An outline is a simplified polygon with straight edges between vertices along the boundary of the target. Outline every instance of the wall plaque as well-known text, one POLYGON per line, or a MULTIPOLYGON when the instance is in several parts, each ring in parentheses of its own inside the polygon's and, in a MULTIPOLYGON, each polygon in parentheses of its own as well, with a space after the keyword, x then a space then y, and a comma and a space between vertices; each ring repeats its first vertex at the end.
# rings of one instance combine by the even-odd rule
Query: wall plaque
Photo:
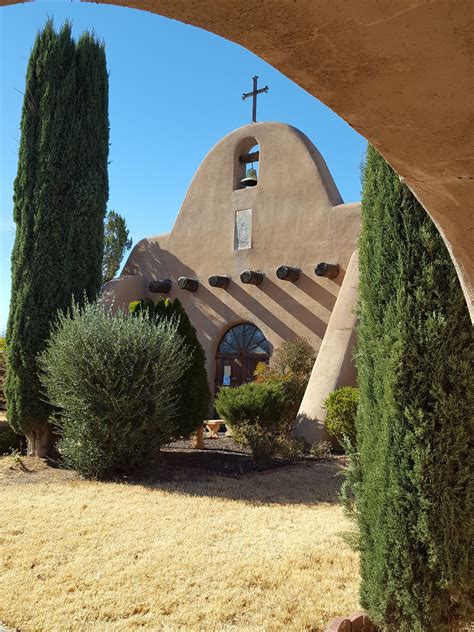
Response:
POLYGON ((234 250, 242 250, 251 248, 251 231, 252 209, 236 210, 235 217, 234 240, 234 250))

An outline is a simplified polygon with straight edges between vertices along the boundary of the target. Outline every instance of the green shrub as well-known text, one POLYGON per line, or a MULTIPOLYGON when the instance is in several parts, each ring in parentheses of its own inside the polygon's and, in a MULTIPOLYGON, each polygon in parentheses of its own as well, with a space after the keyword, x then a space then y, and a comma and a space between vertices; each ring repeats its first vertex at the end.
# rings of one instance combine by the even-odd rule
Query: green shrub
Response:
POLYGON ((278 438, 278 454, 283 458, 290 461, 296 461, 303 458, 308 453, 310 448, 303 438, 288 438, 283 436, 278 438))
POLYGON ((344 447, 349 445, 356 447, 356 421, 358 402, 358 389, 354 387, 347 386, 336 389, 325 399, 325 405, 327 412, 326 427, 329 433, 337 439, 340 444, 344 447))
POLYGON ((25 448, 26 444, 26 439, 23 435, 19 435, 14 432, 8 425, 0 425, 0 455, 11 453, 13 451, 21 451, 25 448))
POLYGON ((303 380, 308 381, 316 359, 316 352, 309 342, 301 338, 284 341, 275 351, 270 362, 271 368, 276 372, 280 374, 292 374, 299 377, 303 380))
POLYGON ((58 324, 39 359, 41 370, 41 380, 50 401, 57 409, 54 421, 60 429, 59 451, 66 465, 75 469, 86 477, 103 478, 130 472, 157 455, 161 446, 171 440, 180 431, 176 426, 176 412, 179 396, 178 383, 189 362, 187 348, 176 332, 176 324, 166 322, 154 323, 145 315, 135 319, 120 312, 112 315, 99 305, 89 304, 81 310, 75 305, 68 315, 60 315, 58 324))
POLYGON ((215 406, 218 413, 229 425, 234 439, 238 442, 248 444, 256 461, 263 462, 267 460, 278 452, 278 437, 281 432, 282 420, 282 412, 285 408, 284 394, 279 384, 271 383, 249 383, 235 388, 222 388, 216 397, 215 406))
POLYGON ((279 452, 280 445, 276 436, 272 433, 260 427, 249 424, 245 428, 241 429, 240 434, 242 438, 242 443, 250 447, 254 461, 259 464, 265 464, 279 452))
POLYGON ((303 339, 287 340, 274 352, 269 365, 262 362, 258 364, 255 373, 257 383, 275 383, 281 386, 285 401, 284 423, 281 429, 282 435, 289 439, 291 434, 298 411, 306 389, 315 360, 316 353, 309 343, 303 339))
POLYGON ((311 456, 317 459, 323 459, 329 457, 331 453, 331 446, 330 442, 326 441, 319 441, 311 446, 309 453, 311 456))
POLYGON ((183 436, 188 436, 198 428, 208 416, 210 411, 210 392, 207 377, 205 353, 198 339, 196 331, 192 325, 180 301, 176 298, 172 301, 168 299, 162 299, 155 303, 149 299, 133 302, 129 307, 131 314, 136 315, 145 312, 156 322, 172 321, 177 323, 177 333, 184 340, 188 350, 190 362, 179 381, 179 387, 180 397, 176 412, 176 426, 179 430, 179 434, 176 438, 183 436))

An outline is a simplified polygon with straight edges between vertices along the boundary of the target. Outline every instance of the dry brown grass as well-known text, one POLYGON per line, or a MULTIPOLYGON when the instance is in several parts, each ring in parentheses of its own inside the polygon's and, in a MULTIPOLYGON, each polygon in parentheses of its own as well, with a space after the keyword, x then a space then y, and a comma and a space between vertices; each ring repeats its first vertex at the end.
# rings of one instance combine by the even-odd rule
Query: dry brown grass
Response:
POLYGON ((24 631, 121 631, 138 629, 176 631, 236 631, 323 630, 331 618, 357 609, 358 559, 337 535, 348 526, 334 497, 340 480, 333 477, 340 466, 335 460, 236 479, 218 477, 210 478, 182 472, 174 480, 158 482, 154 485, 83 482, 70 473, 48 469, 24 458, 25 471, 8 456, 0 460, 1 521, 0 621, 24 631))

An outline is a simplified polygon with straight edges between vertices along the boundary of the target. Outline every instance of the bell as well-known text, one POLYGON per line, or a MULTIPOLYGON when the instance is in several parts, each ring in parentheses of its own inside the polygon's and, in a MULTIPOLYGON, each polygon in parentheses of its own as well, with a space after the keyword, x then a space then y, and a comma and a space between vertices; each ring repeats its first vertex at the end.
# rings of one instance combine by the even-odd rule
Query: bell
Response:
POLYGON ((252 168, 251 168, 247 170, 246 175, 241 181, 241 184, 246 187, 249 187, 256 186, 258 181, 256 169, 252 168))

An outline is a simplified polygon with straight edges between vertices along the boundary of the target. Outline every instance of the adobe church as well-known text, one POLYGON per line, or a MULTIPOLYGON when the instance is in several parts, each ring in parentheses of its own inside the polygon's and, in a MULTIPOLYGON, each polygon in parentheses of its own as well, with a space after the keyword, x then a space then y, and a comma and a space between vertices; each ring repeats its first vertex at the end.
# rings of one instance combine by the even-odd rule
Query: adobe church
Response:
POLYGON ((357 277, 355 254, 360 224, 360 203, 344 204, 326 163, 312 142, 299 130, 287 124, 262 122, 249 124, 230 133, 212 148, 195 174, 171 232, 141 240, 132 250, 120 277, 106 285, 103 298, 115 308, 127 308, 131 301, 143 298, 179 297, 196 330, 207 357, 207 371, 212 394, 223 385, 238 385, 251 380, 257 361, 267 361, 284 340, 304 337, 319 353, 296 426, 296 433, 311 441, 325 438, 322 399, 336 386, 355 383, 355 371, 351 357, 357 277))

